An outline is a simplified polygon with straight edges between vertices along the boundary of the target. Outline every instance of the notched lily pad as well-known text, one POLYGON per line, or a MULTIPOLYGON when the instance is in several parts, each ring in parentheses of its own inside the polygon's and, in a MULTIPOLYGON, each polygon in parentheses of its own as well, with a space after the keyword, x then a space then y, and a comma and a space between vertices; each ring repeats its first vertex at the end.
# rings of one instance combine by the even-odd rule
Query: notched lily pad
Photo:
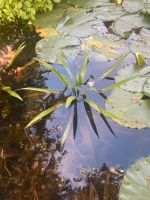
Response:
POLYGON ((144 17, 143 15, 135 14, 131 14, 129 15, 125 15, 121 17, 116 20, 113 27, 115 32, 121 36, 123 37, 126 35, 124 34, 133 30, 141 27, 150 28, 150 18, 144 17))
POLYGON ((150 77, 148 77, 145 81, 143 85, 143 94, 146 96, 150 97, 150 77))
POLYGON ((115 82, 118 82, 128 78, 136 76, 141 76, 139 77, 138 77, 129 81, 124 84, 123 83, 120 87, 125 90, 131 92, 142 92, 143 88, 143 85, 148 76, 149 76, 148 73, 150 73, 150 66, 143 67, 135 65, 136 64, 131 64, 129 65, 128 65, 123 68, 116 74, 115 78, 115 82))
POLYGON ((118 37, 114 35, 108 34, 108 36, 107 37, 103 37, 97 34, 85 39, 85 41, 83 43, 83 48, 87 47, 91 50, 88 51, 93 51, 100 54, 104 61, 105 60, 112 60, 117 58, 121 55, 120 50, 125 50, 125 45, 124 40, 122 40, 118 37))
POLYGON ((36 48, 36 52, 39 57, 50 63, 57 63, 57 59, 55 54, 60 55, 64 58, 64 57, 67 58, 71 56, 77 55, 80 51, 79 44, 80 46, 80 41, 78 38, 69 36, 52 36, 54 37, 49 37, 41 40, 37 43, 36 48))
POLYGON ((146 58, 150 58, 150 30, 144 28, 142 29, 141 30, 139 36, 137 40, 133 41, 132 42, 130 46, 130 50, 135 54, 138 52, 144 56, 146 58))
POLYGON ((110 112, 119 118, 122 121, 117 121, 117 119, 115 119, 115 121, 126 127, 134 128, 138 128, 138 129, 150 127, 150 100, 142 100, 140 99, 144 96, 143 95, 142 93, 131 93, 121 89, 122 88, 115 88, 117 89, 113 90, 111 94, 107 99, 105 103, 106 110, 110 112))
POLYGON ((150 156, 148 157, 139 159, 137 162, 132 165, 131 166, 127 171, 127 172, 124 177, 120 188, 119 195, 119 200, 149 200, 150 196, 150 156))

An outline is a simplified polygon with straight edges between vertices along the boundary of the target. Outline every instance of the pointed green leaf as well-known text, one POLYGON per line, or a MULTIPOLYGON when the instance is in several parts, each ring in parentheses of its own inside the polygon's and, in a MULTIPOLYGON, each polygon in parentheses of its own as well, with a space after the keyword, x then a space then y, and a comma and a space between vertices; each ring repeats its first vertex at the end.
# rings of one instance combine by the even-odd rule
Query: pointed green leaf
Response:
POLYGON ((22 51, 25 47, 24 43, 22 43, 18 48, 15 54, 11 59, 9 63, 6 67, 5 69, 8 69, 14 62, 16 58, 22 51))
POLYGON ((40 88, 28 87, 27 88, 23 88, 17 89, 17 91, 21 90, 30 91, 42 92, 47 93, 57 93, 61 91, 62 90, 52 89, 40 88))
POLYGON ((57 58, 57 59, 61 65, 65 68, 69 76, 70 80, 73 80, 73 76, 71 71, 70 68, 69 68, 67 63, 65 62, 61 56, 55 53, 55 54, 57 58))
POLYGON ((86 99, 83 100, 90 105, 92 107, 99 113, 101 113, 106 116, 114 120, 115 119, 117 119, 119 121, 120 120, 121 121, 118 117, 111 113, 100 107, 94 102, 90 100, 86 99))
POLYGON ((14 91, 9 87, 5 86, 4 85, 1 89, 6 92, 10 95, 22 101, 24 100, 14 91))
POLYGON ((66 108, 68 108, 72 102, 76 99, 78 98, 75 96, 69 96, 66 101, 66 108))
POLYGON ((80 71, 79 76, 80 84, 83 84, 85 80, 84 81, 87 70, 88 64, 88 55, 87 50, 85 50, 84 57, 84 61, 80 71))
POLYGON ((74 109, 73 122, 73 130, 74 140, 76 136, 77 127, 78 121, 78 116, 77 103, 77 99, 74 103, 74 109))
POLYGON ((136 60, 136 64, 139 66, 144 66, 146 63, 145 59, 143 55, 137 52, 135 55, 136 60))
POLYGON ((67 86, 69 86, 73 84, 71 83, 67 80, 65 76, 64 76, 53 67, 53 66, 42 60, 37 58, 34 58, 45 66, 49 68, 54 74, 55 72, 55 74, 59 79, 61 81, 67 86))
POLYGON ((101 78, 105 78, 106 77, 110 74, 117 68, 120 66, 120 65, 129 54, 130 53, 128 53, 124 55, 119 59, 118 58, 117 62, 115 62, 112 66, 107 72, 103 74, 101 78))
POLYGON ((72 125, 73 119, 72 113, 69 118, 69 120, 63 135, 61 142, 61 146, 63 146, 68 136, 72 125))
POLYGON ((118 87, 131 80, 135 78, 137 78, 137 76, 133 76, 135 77, 132 77, 122 80, 107 87, 99 89, 100 92, 105 92, 116 88, 117 87, 118 87))
POLYGON ((64 104, 63 102, 60 102, 56 104, 42 112, 35 117, 27 124, 26 128, 30 127, 31 126, 35 123, 40 120, 44 117, 52 112, 64 104))

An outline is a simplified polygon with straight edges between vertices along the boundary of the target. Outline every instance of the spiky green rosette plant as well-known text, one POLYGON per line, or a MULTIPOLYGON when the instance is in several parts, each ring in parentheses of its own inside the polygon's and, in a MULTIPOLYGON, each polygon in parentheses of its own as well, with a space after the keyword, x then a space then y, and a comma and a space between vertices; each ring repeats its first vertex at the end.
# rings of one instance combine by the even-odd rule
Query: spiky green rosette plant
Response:
MULTIPOLYGON (((91 91, 98 94, 104 92, 102 91, 107 91, 113 89, 126 82, 131 78, 123 80, 120 81, 108 87, 97 90, 94 86, 94 81, 92 82, 85 80, 86 75, 88 66, 88 56, 87 51, 85 51, 83 64, 82 65, 76 76, 74 76, 69 67, 67 63, 58 55, 56 55, 59 62, 64 68, 65 69, 67 73, 67 77, 62 74, 50 64, 40 59, 36 58, 34 58, 46 67, 57 76, 57 77, 66 87, 65 91, 66 90, 68 90, 70 95, 67 96, 65 100, 59 102, 47 109, 42 112, 30 121, 26 127, 27 128, 28 128, 44 117, 52 112, 64 104, 66 104, 66 109, 73 106, 73 112, 70 116, 65 130, 62 139, 62 145, 63 145, 66 139, 73 124, 73 129, 74 137, 76 136, 77 126, 78 103, 83 103, 84 105, 85 110, 90 123, 96 135, 99 136, 93 116, 92 109, 96 110, 100 115, 104 121, 111 132, 113 132, 105 116, 111 118, 111 119, 119 121, 119 118, 118 118, 113 114, 100 107, 93 101, 87 98, 87 91, 91 91)), ((128 53, 127 54, 123 56, 116 62, 113 65, 100 79, 105 78, 122 63, 123 60, 127 57, 128 53)), ((26 90, 43 92, 48 93, 56 93, 61 90, 46 89, 44 88, 35 88, 30 87, 26 88, 22 88, 18 90, 26 90)))

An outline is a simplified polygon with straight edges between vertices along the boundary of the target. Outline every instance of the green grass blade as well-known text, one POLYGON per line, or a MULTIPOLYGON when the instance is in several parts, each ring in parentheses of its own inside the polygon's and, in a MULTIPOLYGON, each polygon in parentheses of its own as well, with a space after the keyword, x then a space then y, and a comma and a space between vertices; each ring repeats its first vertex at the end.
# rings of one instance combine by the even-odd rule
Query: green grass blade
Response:
POLYGON ((61 146, 63 146, 68 136, 73 122, 73 118, 72 113, 69 118, 69 120, 63 135, 61 142, 61 146))
POLYGON ((9 63, 6 67, 5 69, 8 69, 14 62, 16 58, 22 51, 25 47, 24 43, 22 43, 18 48, 15 54, 11 59, 9 63))
POLYGON ((132 77, 122 80, 107 87, 99 89, 99 92, 105 92, 116 88, 117 87, 118 87, 127 82, 133 79, 137 78, 137 76, 133 76, 135 77, 132 77))
POLYGON ((121 57, 118 61, 117 59, 117 63, 116 61, 112 66, 107 72, 103 74, 101 78, 105 78, 110 74, 117 68, 119 67, 124 60, 129 54, 129 53, 124 54, 126 55, 121 56, 121 57))
POLYGON ((87 50, 85 50, 84 57, 84 61, 80 71, 79 76, 80 84, 83 84, 84 83, 87 70, 88 64, 88 55, 87 50))
POLYGON ((44 117, 52 112, 64 104, 63 102, 60 102, 56 104, 42 112, 35 117, 27 124, 26 128, 30 127, 31 126, 36 123, 36 122, 40 120, 44 117))
POLYGON ((69 67, 68 68, 68 64, 64 61, 62 57, 55 53, 55 54, 57 58, 57 59, 62 66, 64 67, 67 72, 69 76, 70 80, 73 80, 73 75, 69 67))
POLYGON ((66 108, 68 108, 72 102, 76 99, 78 98, 75 96, 69 96, 66 101, 66 108))
POLYGON ((86 99, 83 100, 90 105, 92 107, 100 114, 100 113, 112 119, 112 120, 117 119, 119 121, 121 121, 119 118, 112 113, 107 111, 104 109, 100 107, 94 102, 90 100, 86 99))
POLYGON ((55 94, 56 93, 60 92, 61 90, 52 89, 40 88, 28 87, 26 88, 22 88, 15 90, 18 91, 22 90, 29 91, 34 91, 38 92, 51 93, 55 94))
POLYGON ((66 77, 64 76, 59 72, 51 65, 44 61, 38 58, 34 58, 45 66, 49 68, 54 74, 55 72, 55 74, 59 79, 59 80, 65 84, 67 86, 71 86, 72 84, 72 83, 68 81, 66 77))
POLYGON ((73 122, 73 130, 74 140, 76 136, 77 127, 78 121, 78 116, 77 103, 77 99, 74 103, 74 109, 73 122))
POLYGON ((22 101, 24 100, 14 91, 9 87, 5 86, 4 85, 1 89, 6 92, 10 95, 22 101))

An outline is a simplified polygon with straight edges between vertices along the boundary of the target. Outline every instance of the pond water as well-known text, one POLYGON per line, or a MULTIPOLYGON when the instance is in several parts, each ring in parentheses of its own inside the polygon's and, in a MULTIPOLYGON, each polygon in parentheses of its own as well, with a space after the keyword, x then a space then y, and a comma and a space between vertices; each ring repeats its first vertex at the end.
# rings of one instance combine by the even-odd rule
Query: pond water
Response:
MULTIPOLYGON (((61 144, 61 139, 73 107, 66 109, 64 105, 60 108, 37 123, 27 130, 24 129, 31 119, 45 109, 66 98, 67 92, 55 94, 45 95, 38 92, 26 92, 20 91, 19 93, 25 101, 21 102, 3 93, 0 93, 0 176, 0 199, 5 200, 28 200, 32 199, 37 200, 94 200, 98 199, 111 200, 117 200, 120 182, 127 168, 138 159, 150 155, 150 132, 149 128, 139 129, 126 128, 111 120, 100 116, 96 111, 93 114, 99 135, 99 137, 95 134, 89 122, 82 102, 78 104, 78 120, 76 137, 74 138, 73 127, 62 149, 61 144), (109 181, 110 169, 116 170, 111 174, 111 178, 109 181), (109 193, 109 197, 106 197, 106 193, 109 193)), ((15 89, 26 87, 51 88, 65 90, 65 86, 56 78, 53 73, 49 73, 41 64, 36 63, 27 68, 19 78, 12 72, 7 76, 1 69, 1 78, 4 83, 10 85, 15 89)), ((15 64, 17 66, 22 66, 35 55, 35 45, 41 39, 32 26, 23 28, 19 24, 17 28, 13 29, 18 25, 2 28, 0 35, 1 40, 0 45, 5 50, 6 45, 11 45, 15 48, 25 40, 27 46, 15 64)), ((95 53, 91 55, 88 65, 87 80, 92 73, 95 81, 112 66, 115 61, 105 61, 95 53)), ((76 74, 83 61, 83 54, 70 58, 67 61, 73 73, 76 74)), ((104 108, 105 99, 111 92, 105 92, 106 97, 95 94, 92 91, 88 93, 87 97, 95 102, 100 106, 104 108)), ((96 90, 115 83, 113 79, 116 72, 114 72, 109 79, 98 80, 95 84, 96 90)), ((126 60, 121 64, 120 68, 126 64, 130 64, 135 63, 135 57, 130 53, 126 60)), ((117 49, 118 52, 125 53, 129 51, 127 42, 125 48, 117 49)), ((64 75, 66 70, 59 65, 53 65, 64 75)), ((150 64, 149 59, 146 63, 150 64)))

